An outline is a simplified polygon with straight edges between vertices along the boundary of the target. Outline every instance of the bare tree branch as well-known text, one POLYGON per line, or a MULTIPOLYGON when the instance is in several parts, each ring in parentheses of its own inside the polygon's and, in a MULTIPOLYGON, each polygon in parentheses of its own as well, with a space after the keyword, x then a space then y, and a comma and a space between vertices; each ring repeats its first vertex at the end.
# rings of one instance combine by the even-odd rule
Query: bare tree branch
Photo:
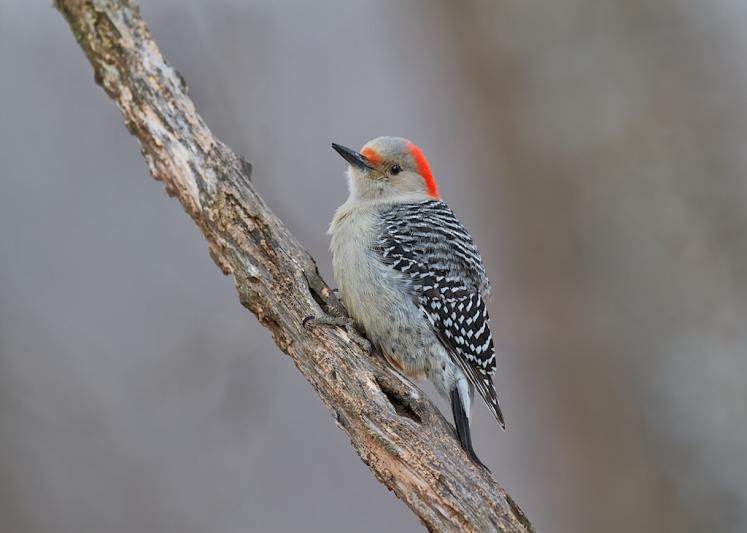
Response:
POLYGON ((473 465, 459 447, 451 427, 419 389, 403 379, 377 357, 370 357, 339 328, 303 328, 304 317, 321 314, 336 303, 312 259, 258 195, 250 184, 250 165, 212 135, 189 99, 184 79, 163 59, 133 0, 56 0, 56 6, 66 19, 93 68, 96 81, 121 108, 127 128, 137 139, 152 176, 163 183, 168 194, 176 196, 206 238, 212 258, 225 274, 233 274, 241 302, 270 330, 278 347, 290 356, 304 377, 309 381, 372 473, 410 507, 430 531, 518 532, 533 531, 529 521, 508 495, 485 471, 473 465))

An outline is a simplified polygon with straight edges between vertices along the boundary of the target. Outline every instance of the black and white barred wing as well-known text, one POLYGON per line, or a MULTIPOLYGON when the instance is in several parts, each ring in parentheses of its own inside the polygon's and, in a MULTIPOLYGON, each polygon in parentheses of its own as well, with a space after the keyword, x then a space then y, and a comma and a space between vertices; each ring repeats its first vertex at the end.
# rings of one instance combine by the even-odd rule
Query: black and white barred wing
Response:
POLYGON ((489 291, 489 285, 480 256, 471 237, 446 204, 437 200, 411 204, 399 204, 388 209, 382 216, 383 222, 380 252, 383 260, 405 275, 410 282, 414 299, 433 326, 439 338, 471 383, 478 391, 499 423, 505 425, 492 380, 496 365, 494 347, 489 325, 489 317, 484 299, 489 291))
POLYGON ((443 344, 450 349, 455 361, 478 391, 497 421, 505 428, 505 423, 492 380, 496 367, 494 347, 491 333, 489 329, 489 318, 484 301, 480 295, 475 293, 455 298, 427 298, 422 303, 423 308, 430 307, 429 317, 434 325, 443 344))

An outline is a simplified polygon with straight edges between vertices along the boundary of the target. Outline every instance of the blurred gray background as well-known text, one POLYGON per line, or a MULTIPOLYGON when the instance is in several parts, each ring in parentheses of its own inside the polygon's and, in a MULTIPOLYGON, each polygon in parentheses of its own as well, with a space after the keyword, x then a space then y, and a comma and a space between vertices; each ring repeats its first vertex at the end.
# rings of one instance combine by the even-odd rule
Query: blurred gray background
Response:
MULTIPOLYGON (((200 113, 215 133, 254 164, 254 184, 316 258, 331 282, 325 230, 334 208, 345 200, 344 163, 328 148, 331 140, 355 147, 378 135, 404 135, 423 146, 444 196, 477 239, 495 288, 491 309, 499 353, 498 387, 509 429, 500 433, 484 408, 476 408, 476 450, 542 532, 747 532, 747 149, 747 4, 737 0, 390 1, 142 0, 142 10, 167 59, 185 76, 200 113)), ((50 0, 2 0, 0 7, 0 526, 2 532, 357 532, 421 530, 414 516, 369 474, 303 378, 237 300, 231 280, 220 275, 193 223, 147 174, 137 148, 50 0)))

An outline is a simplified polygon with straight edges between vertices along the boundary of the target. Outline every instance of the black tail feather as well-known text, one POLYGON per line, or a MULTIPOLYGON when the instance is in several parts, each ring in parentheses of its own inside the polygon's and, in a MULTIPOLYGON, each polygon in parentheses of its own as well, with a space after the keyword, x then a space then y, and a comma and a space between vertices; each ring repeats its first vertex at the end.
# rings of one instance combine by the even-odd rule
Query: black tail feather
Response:
POLYGON ((459 390, 455 387, 450 394, 450 400, 458 439, 462 448, 473 462, 489 471, 489 470, 480 460, 477 456, 473 448, 471 438, 471 433, 469 423, 469 419, 460 396, 459 390))

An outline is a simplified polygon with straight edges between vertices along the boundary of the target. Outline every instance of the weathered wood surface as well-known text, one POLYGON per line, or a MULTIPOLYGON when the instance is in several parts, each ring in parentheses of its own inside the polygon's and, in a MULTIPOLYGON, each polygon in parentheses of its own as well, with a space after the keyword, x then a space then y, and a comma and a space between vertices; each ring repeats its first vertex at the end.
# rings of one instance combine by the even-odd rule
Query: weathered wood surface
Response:
POLYGON ((473 465, 459 447, 451 427, 420 390, 399 376, 377 357, 368 356, 341 328, 320 327, 309 329, 302 325, 304 317, 320 314, 335 302, 310 256, 252 188, 248 163, 213 136, 189 99, 184 79, 165 61, 132 0, 57 0, 56 6, 64 16, 94 70, 95 80, 119 106, 128 129, 137 139, 152 176, 163 183, 168 194, 177 198, 207 240, 211 257, 224 273, 233 275, 240 300, 271 333, 280 350, 288 354, 328 408, 336 422, 374 475, 408 505, 430 531, 520 532, 533 530, 520 509, 487 472, 473 465))

